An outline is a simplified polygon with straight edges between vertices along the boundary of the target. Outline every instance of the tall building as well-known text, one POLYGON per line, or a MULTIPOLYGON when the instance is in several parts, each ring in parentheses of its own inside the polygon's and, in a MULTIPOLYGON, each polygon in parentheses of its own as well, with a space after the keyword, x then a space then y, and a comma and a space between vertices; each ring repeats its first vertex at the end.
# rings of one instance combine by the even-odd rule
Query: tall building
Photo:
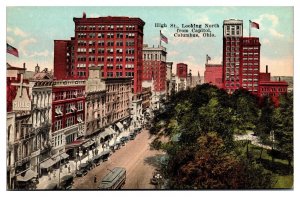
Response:
POLYGON ((223 88, 229 93, 233 93, 237 89, 242 87, 246 89, 255 94, 258 94, 259 75, 260 61, 260 47, 259 38, 255 37, 243 37, 243 20, 229 19, 231 20, 224 20, 223 27, 223 88))
MULTIPOLYGON (((86 81, 78 79, 76 80, 54 80, 52 92, 53 96, 52 105, 52 140, 53 150, 54 154, 61 153, 65 152, 65 146, 71 143, 84 134, 85 107, 85 89, 86 81)), ((54 73, 56 72, 54 69, 54 73)))
POLYGON ((167 72, 166 63, 166 54, 167 56, 166 48, 162 46, 154 47, 149 47, 148 45, 144 45, 143 50, 143 81, 151 81, 153 77, 154 81, 154 91, 158 93, 165 93, 166 91, 166 70, 167 72))
POLYGON ((35 68, 35 73, 29 83, 29 93, 32 103, 32 114, 30 123, 33 131, 36 135, 33 140, 33 150, 35 150, 34 154, 36 158, 31 164, 32 168, 31 169, 38 174, 41 175, 42 173, 43 162, 44 162, 51 157, 51 150, 52 146, 51 141, 52 137, 51 136, 51 126, 52 120, 51 122, 52 92, 53 75, 45 68, 43 71, 40 71, 40 67, 37 65, 35 68))
POLYGON ((241 86, 254 94, 258 94, 259 79, 260 61, 260 48, 261 44, 259 42, 259 38, 251 37, 247 37, 249 38, 243 38, 242 42, 241 59, 240 75, 241 77, 241 86))
POLYGON ((183 63, 178 63, 176 69, 177 67, 176 71, 176 75, 180 78, 187 78, 188 73, 187 69, 188 71, 188 65, 183 63))
POLYGON ((56 71, 54 75, 55 79, 67 79, 70 77, 73 79, 88 79, 88 68, 92 66, 97 66, 101 68, 102 76, 104 78, 117 78, 124 77, 133 78, 133 93, 141 93, 142 89, 142 62, 143 32, 143 28, 146 23, 139 18, 119 17, 109 17, 87 18, 85 12, 82 18, 73 18, 75 25, 75 36, 71 40, 65 41, 54 41, 54 67, 56 71))
POLYGON ((241 51, 241 45, 243 37, 243 21, 241 20, 232 19, 228 20, 224 20, 223 27, 223 80, 224 88, 228 91, 226 92, 231 93, 235 90, 241 87, 240 81, 241 61, 240 63, 241 51))
POLYGON ((205 64, 204 81, 204 83, 209 83, 213 85, 215 85, 219 88, 223 88, 223 83, 222 78, 223 72, 223 68, 222 64, 205 64))

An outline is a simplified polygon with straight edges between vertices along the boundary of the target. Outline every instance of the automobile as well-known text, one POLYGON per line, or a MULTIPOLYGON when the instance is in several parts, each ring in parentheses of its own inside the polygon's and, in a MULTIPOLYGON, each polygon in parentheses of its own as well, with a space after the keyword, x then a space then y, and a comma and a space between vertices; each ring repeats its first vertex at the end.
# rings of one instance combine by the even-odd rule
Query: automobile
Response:
POLYGON ((129 137, 128 136, 124 136, 120 138, 120 142, 125 143, 129 141, 129 137))
POLYGON ((111 151, 109 150, 105 150, 107 151, 103 151, 101 154, 101 158, 103 162, 108 160, 109 156, 111 155, 111 151))
POLYGON ((70 190, 72 188, 73 182, 74 177, 71 175, 66 175, 62 177, 60 181, 61 181, 60 184, 60 189, 65 190, 70 190))
POLYGON ((129 138, 130 140, 134 140, 136 136, 136 134, 134 133, 130 133, 129 138))
POLYGON ((101 154, 97 155, 92 158, 93 164, 97 165, 96 166, 100 165, 101 161, 101 155, 99 155, 101 154))
POLYGON ((76 176, 85 176, 88 172, 88 170, 90 170, 92 166, 92 163, 88 161, 89 162, 83 163, 82 162, 79 166, 79 170, 76 172, 76 176))
POLYGON ((87 170, 83 168, 84 169, 81 169, 77 170, 76 175, 77 177, 81 177, 86 175, 88 172, 87 170))
POLYGON ((50 182, 44 189, 45 190, 58 190, 58 184, 54 182, 50 182))

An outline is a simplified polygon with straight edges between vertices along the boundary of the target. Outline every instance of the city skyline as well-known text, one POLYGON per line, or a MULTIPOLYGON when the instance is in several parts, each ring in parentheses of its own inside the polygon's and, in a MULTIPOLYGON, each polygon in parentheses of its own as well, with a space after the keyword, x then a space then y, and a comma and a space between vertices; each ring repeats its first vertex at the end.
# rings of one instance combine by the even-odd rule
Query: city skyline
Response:
POLYGON ((24 61, 29 70, 33 70, 37 63, 43 68, 53 69, 53 56, 54 40, 66 40, 74 35, 74 26, 73 17, 81 17, 84 11, 88 17, 113 16, 119 16, 138 17, 145 21, 144 34, 144 44, 151 46, 155 46, 159 45, 159 33, 160 29, 169 40, 168 44, 163 43, 162 45, 167 48, 167 61, 171 61, 175 64, 180 63, 186 63, 192 71, 192 75, 203 75, 205 68, 205 59, 207 53, 211 58, 210 63, 221 63, 222 59, 222 28, 223 20, 231 18, 241 19, 244 23, 244 36, 249 36, 249 20, 256 22, 261 26, 259 30, 253 29, 251 33, 253 37, 259 37, 261 44, 261 71, 264 70, 265 65, 269 65, 269 70, 273 76, 283 75, 288 76, 293 76, 293 50, 294 46, 293 23, 293 7, 173 7, 170 9, 166 7, 58 7, 7 7, 7 34, 6 38, 7 42, 19 50, 19 59, 7 53, 7 62, 15 66, 21 67, 24 61), (192 38, 174 37, 175 29, 170 28, 169 25, 174 23, 179 26, 183 24, 219 24, 219 27, 211 30, 217 37, 203 38, 192 38), (168 27, 164 28, 155 27, 155 23, 166 23, 168 27))

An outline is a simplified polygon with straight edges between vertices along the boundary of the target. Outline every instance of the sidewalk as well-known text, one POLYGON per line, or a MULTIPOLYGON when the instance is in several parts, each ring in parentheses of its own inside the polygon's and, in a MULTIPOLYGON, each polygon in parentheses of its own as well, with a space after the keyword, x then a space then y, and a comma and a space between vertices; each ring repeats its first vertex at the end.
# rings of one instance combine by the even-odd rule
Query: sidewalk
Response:
MULTIPOLYGON (((48 185, 53 182, 58 184, 59 182, 59 178, 61 178, 66 175, 71 175, 75 177, 76 168, 76 164, 74 160, 70 160, 66 165, 68 166, 66 168, 65 165, 61 165, 61 171, 59 174, 59 169, 54 170, 50 175, 45 175, 39 178, 39 182, 36 186, 37 190, 42 189, 44 189, 48 185), (69 170, 70 168, 70 172, 69 170)), ((118 136, 111 139, 108 146, 106 148, 102 148, 102 144, 101 144, 97 147, 94 149, 98 149, 98 154, 100 154, 104 151, 109 149, 109 146, 113 145, 116 141, 119 141, 121 137, 126 136, 128 136, 130 132, 128 131, 123 131, 123 132, 118 135, 118 136)), ((80 164, 81 163, 85 163, 87 160, 92 158, 93 157, 93 153, 91 149, 88 154, 88 155, 83 156, 84 158, 77 162, 77 170, 80 164)))

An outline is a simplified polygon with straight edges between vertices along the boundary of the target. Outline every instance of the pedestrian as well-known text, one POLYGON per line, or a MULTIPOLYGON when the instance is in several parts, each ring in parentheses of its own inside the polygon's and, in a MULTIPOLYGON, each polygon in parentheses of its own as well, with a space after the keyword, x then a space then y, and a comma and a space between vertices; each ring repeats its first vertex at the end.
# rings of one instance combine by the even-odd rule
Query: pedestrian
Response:
POLYGON ((94 183, 98 182, 97 181, 97 178, 95 174, 94 179, 94 183))

